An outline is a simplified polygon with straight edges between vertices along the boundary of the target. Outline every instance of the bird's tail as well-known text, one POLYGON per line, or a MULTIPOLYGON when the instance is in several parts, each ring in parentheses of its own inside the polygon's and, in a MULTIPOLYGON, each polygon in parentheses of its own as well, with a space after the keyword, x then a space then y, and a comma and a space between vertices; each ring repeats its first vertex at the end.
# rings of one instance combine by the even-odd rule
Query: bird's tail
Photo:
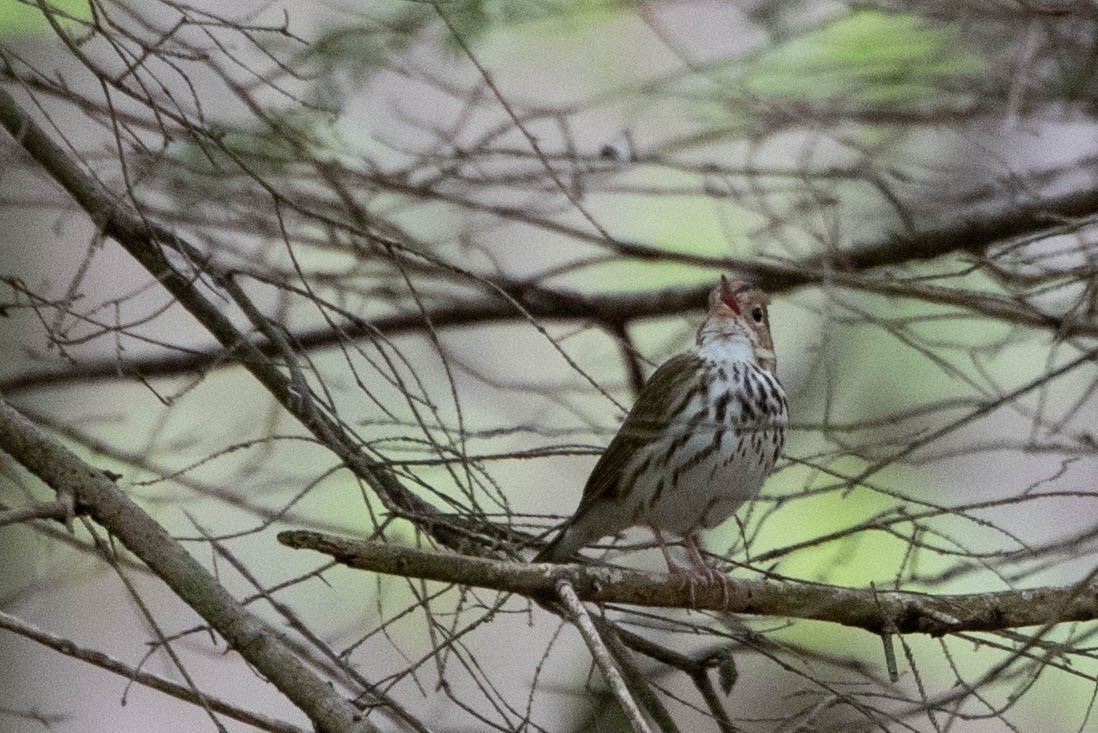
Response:
POLYGON ((538 553, 533 557, 533 562, 541 562, 564 563, 578 550, 580 546, 575 546, 574 535, 571 522, 565 524, 555 538, 538 553))

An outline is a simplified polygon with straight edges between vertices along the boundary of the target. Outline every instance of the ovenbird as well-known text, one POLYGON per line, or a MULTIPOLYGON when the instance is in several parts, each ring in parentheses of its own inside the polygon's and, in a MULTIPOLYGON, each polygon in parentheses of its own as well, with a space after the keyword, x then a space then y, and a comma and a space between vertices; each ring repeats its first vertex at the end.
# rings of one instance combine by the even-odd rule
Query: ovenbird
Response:
POLYGON ((755 497, 782 451, 788 416, 786 396, 775 374, 776 361, 769 326, 766 293, 746 281, 728 281, 724 276, 710 295, 708 315, 698 330, 695 348, 660 365, 642 388, 635 404, 589 476, 578 510, 565 524, 557 537, 535 557, 536 561, 564 562, 593 541, 636 525, 651 527, 672 573, 684 572, 671 561, 662 532, 683 536, 690 560, 707 582, 723 577, 705 561, 698 546, 697 531, 712 528, 730 517, 745 500, 755 497))

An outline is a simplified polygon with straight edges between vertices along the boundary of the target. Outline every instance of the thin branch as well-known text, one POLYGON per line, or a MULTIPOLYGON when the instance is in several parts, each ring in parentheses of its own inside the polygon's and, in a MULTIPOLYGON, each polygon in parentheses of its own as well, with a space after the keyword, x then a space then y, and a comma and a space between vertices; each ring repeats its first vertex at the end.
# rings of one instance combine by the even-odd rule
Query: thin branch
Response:
POLYGON ((641 361, 632 340, 626 322, 617 322, 610 325, 610 332, 620 343, 621 357, 626 368, 630 389, 634 397, 638 396, 645 382, 645 378, 641 361))

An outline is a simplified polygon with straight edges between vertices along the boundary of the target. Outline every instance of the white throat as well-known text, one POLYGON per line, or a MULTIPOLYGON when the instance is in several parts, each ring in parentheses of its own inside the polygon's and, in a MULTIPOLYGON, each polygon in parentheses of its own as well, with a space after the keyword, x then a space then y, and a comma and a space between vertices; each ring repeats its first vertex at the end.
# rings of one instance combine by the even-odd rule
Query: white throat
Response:
POLYGON ((696 353, 703 359, 710 362, 749 362, 754 363, 756 359, 753 345, 747 336, 738 334, 726 336, 714 336, 706 339, 696 347, 696 353))

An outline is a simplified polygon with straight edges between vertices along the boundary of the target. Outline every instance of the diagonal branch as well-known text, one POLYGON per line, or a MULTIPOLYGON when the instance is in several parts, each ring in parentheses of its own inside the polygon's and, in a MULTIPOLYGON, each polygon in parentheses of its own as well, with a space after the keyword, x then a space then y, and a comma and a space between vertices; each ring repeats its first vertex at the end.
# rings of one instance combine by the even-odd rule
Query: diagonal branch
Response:
POLYGON ((319 730, 335 733, 363 733, 374 730, 374 725, 363 719, 356 708, 323 680, 317 677, 281 639, 280 635, 245 608, 161 526, 129 499, 107 475, 87 464, 36 427, 4 401, 0 399, 0 448, 59 494, 74 496, 77 505, 152 569, 185 602, 213 627, 225 640, 308 716, 319 730))
POLYGON ((600 636, 594 622, 571 586, 565 579, 556 584, 556 591, 561 601, 566 616, 577 628, 592 654, 621 710, 635 733, 649 733, 650 729, 632 696, 620 670, 616 664, 613 656, 600 636))

